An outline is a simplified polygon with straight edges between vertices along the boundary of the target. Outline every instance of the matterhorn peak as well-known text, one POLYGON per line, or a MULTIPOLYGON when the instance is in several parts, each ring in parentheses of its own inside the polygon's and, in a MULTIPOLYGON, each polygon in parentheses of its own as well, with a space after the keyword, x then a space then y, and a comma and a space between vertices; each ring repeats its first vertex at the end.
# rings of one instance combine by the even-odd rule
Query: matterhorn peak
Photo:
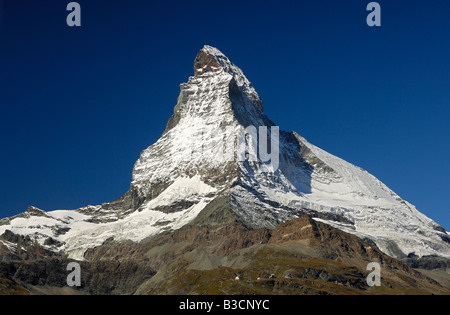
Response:
POLYGON ((251 83, 244 74, 242 70, 238 67, 226 56, 218 49, 209 45, 205 45, 199 52, 196 57, 194 63, 194 76, 199 78, 217 75, 224 73, 231 75, 231 84, 235 84, 240 92, 244 93, 246 98, 252 103, 259 112, 263 112, 263 104, 259 96, 251 83))
POLYGON ((194 63, 194 76, 200 76, 210 72, 218 71, 223 68, 219 62, 219 58, 225 58, 229 61, 227 57, 221 53, 218 49, 211 46, 205 45, 199 52, 196 57, 194 63))
POLYGON ((413 205, 402 199, 371 174, 315 146, 296 133, 279 130, 263 113, 263 104, 256 91, 241 69, 215 47, 205 45, 196 56, 194 63, 194 75, 182 84, 173 115, 160 139, 142 152, 134 167, 129 191, 117 200, 99 205, 81 208, 75 211, 64 210, 45 212, 31 207, 27 213, 0 221, 0 235, 6 231, 35 237, 36 241, 50 250, 63 252, 76 259, 83 259, 86 250, 101 245, 112 236, 116 242, 127 240, 138 242, 154 235, 178 229, 200 218, 238 221, 250 229, 268 228, 273 229, 282 223, 305 215, 376 244, 384 253, 401 259, 412 253, 419 256, 428 255, 450 257, 450 235, 436 223, 418 211, 413 205), (244 141, 236 141, 242 130, 257 133, 257 137, 241 137, 244 141), (268 143, 270 138, 270 153, 259 144, 268 143), (258 154, 251 154, 250 146, 256 138, 254 149, 258 154), (248 153, 238 156, 237 151, 248 153))

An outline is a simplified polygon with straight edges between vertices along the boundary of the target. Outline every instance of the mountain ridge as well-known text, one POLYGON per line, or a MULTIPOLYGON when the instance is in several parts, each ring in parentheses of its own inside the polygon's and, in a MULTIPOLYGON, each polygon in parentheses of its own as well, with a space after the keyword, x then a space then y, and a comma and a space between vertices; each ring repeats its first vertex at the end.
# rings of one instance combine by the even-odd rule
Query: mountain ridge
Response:
MULTIPOLYGON (((0 278, 14 293, 33 294, 179 294, 266 294, 350 294, 355 295, 378 294, 449 294, 449 290, 434 280, 383 253, 374 245, 366 242, 355 236, 317 221, 306 215, 283 223, 272 230, 263 228, 253 229, 244 226, 229 208, 225 199, 217 202, 191 222, 177 230, 163 232, 138 243, 108 240, 101 246, 87 250, 85 261, 79 262, 82 269, 82 285, 77 288, 68 288, 64 282, 66 275, 65 266, 71 261, 64 257, 42 258, 38 260, 0 262, 0 278), (374 261, 379 263, 382 269, 381 287, 370 287, 366 281, 368 274, 366 264, 374 261)), ((2 281, 0 281, 0 293, 2 293, 2 281)))
MULTIPOLYGON (((180 86, 180 92, 174 111, 160 139, 142 152, 134 166, 130 189, 117 200, 94 206, 86 206, 75 211, 61 210, 46 212, 31 206, 24 214, 0 220, 0 236, 8 231, 14 234, 29 236, 47 250, 68 254, 70 258, 82 260, 88 250, 100 246, 107 240, 139 242, 149 237, 168 231, 175 231, 198 218, 204 209, 219 196, 225 196, 232 212, 244 225, 253 229, 265 228, 274 229, 281 224, 307 214, 316 220, 375 243, 385 253, 396 258, 404 258, 413 253, 418 256, 433 255, 450 258, 450 238, 443 228, 417 210, 413 205, 402 199, 372 175, 362 169, 334 156, 311 144, 297 133, 280 130, 275 142, 275 124, 263 114, 264 106, 256 91, 240 69, 216 48, 205 45, 196 56, 194 63, 194 76, 180 86), (279 168, 259 159, 239 161, 235 156, 227 156, 227 144, 236 145, 236 136, 251 127, 267 127, 271 146, 279 145, 279 168)), ((12 245, 3 242, 1 246, 9 249, 12 245)), ((263 142, 258 137, 257 146, 263 142)))

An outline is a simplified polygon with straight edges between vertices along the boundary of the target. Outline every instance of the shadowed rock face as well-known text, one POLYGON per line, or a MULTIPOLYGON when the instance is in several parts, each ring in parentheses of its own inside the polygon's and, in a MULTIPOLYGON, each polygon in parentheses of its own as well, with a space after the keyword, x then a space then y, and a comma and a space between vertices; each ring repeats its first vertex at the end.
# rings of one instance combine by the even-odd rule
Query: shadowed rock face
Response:
POLYGON ((97 295, 120 294, 130 294, 134 293, 141 283, 151 278, 156 272, 147 266, 136 261, 113 261, 113 260, 93 262, 79 262, 81 270, 81 287, 69 287, 66 282, 68 274, 66 267, 72 261, 64 258, 17 262, 17 261, 0 263, 0 294, 84 294, 97 295), (1 283, 6 281, 8 284, 7 288, 2 288, 1 283))
POLYGON ((218 71, 221 67, 216 57, 212 54, 207 51, 202 49, 198 54, 195 59, 194 64, 194 75, 197 76, 202 75, 208 72, 218 71))

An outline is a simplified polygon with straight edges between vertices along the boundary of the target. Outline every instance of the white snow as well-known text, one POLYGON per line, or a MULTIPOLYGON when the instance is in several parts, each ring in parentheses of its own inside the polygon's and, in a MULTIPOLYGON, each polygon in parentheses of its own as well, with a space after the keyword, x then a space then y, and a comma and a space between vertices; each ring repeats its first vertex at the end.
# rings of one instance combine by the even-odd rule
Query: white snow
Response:
MULTIPOLYGON (((0 235, 9 230, 17 234, 33 236, 42 246, 48 236, 65 243, 63 250, 73 259, 83 260, 84 252, 89 248, 99 246, 106 240, 112 237, 115 241, 128 240, 138 242, 165 229, 177 229, 185 225, 195 218, 211 199, 204 196, 216 191, 216 189, 202 182, 198 175, 191 178, 182 177, 177 180, 156 198, 145 204, 140 211, 135 211, 124 218, 113 222, 101 223, 87 222, 91 217, 72 210, 59 210, 46 212, 48 217, 30 215, 26 218, 14 218, 10 224, 0 226, 0 235), (153 209, 159 206, 168 206, 177 201, 194 197, 198 199, 194 205, 182 211, 167 214, 153 209), (55 228, 66 228, 70 230, 64 234, 59 235, 55 233, 55 228)), ((5 243, 6 246, 11 246, 5 243)))
MULTIPOLYGON (((245 174, 244 178, 247 185, 255 187, 257 191, 267 199, 295 209, 309 209, 321 212, 336 214, 348 220, 351 224, 321 219, 317 219, 347 232, 372 239, 384 252, 393 256, 398 254, 392 251, 392 242, 405 254, 413 252, 417 255, 435 255, 450 257, 450 246, 441 239, 439 232, 434 229, 437 224, 420 212, 411 204, 401 198, 375 177, 364 170, 328 153, 321 149, 311 144, 299 135, 294 133, 300 144, 306 146, 319 159, 334 171, 314 170, 309 178, 310 183, 300 185, 293 180, 304 177, 304 169, 291 163, 288 169, 281 168, 272 178, 263 173, 256 163, 252 168, 242 167, 241 172, 245 174)), ((240 206, 244 210, 243 217, 250 217, 256 226, 267 226, 267 212, 271 208, 264 203, 260 203, 249 193, 239 189, 234 189, 240 206), (255 203, 261 209, 267 208, 259 213, 254 213, 255 203)), ((291 213, 279 211, 275 220, 282 221, 292 219, 291 213)))
MULTIPOLYGON (((176 125, 151 146, 142 152, 134 167, 131 186, 147 200, 134 212, 124 213, 120 210, 105 210, 101 205, 82 208, 77 211, 61 210, 46 212, 41 216, 25 213, 24 217, 11 219, 10 224, 0 225, 0 236, 6 230, 23 235, 29 235, 42 244, 48 236, 65 244, 61 248, 47 247, 54 250, 64 250, 71 258, 81 259, 88 248, 99 246, 107 239, 139 241, 168 229, 177 229, 191 222, 210 201, 229 186, 209 181, 211 174, 218 176, 225 173, 230 162, 222 158, 224 138, 236 134, 246 125, 263 126, 267 120, 262 113, 263 105, 256 91, 240 69, 216 48, 205 45, 204 50, 214 55, 222 68, 189 78, 188 82, 181 84, 177 110, 180 119, 176 125), (177 204, 181 201, 188 201, 189 207, 178 212, 166 213, 159 209, 177 204), (234 81, 243 97, 230 101, 230 86, 234 81), (167 188, 155 196, 153 191, 156 184, 167 188), (89 222, 94 216, 88 213, 95 213, 102 221, 89 222)), ((395 255, 391 252, 392 242, 406 254, 413 252, 420 256, 434 254, 450 258, 450 246, 441 240, 435 228, 436 223, 421 213, 412 205, 402 199, 371 174, 313 145, 297 134, 293 133, 295 140, 280 138, 280 168, 271 174, 262 163, 236 162, 239 178, 227 179, 228 185, 235 181, 241 181, 244 186, 238 185, 230 189, 232 201, 242 218, 256 227, 274 227, 276 223, 295 218, 295 213, 286 209, 306 209, 338 215, 346 219, 347 223, 316 219, 358 236, 372 238, 385 253, 395 255), (315 164, 311 172, 300 162, 303 158, 292 141, 309 150, 311 155, 329 168, 325 169, 315 164), (285 207, 276 208, 270 205, 274 202, 285 207)))

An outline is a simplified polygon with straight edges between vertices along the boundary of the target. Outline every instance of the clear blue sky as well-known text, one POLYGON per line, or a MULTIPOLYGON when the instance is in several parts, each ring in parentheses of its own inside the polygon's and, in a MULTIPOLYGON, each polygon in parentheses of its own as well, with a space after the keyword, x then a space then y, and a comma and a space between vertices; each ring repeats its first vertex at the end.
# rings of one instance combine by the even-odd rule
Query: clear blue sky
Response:
POLYGON ((450 2, 446 0, 379 1, 382 11, 382 27, 372 29, 366 25, 366 6, 370 1, 357 0, 335 1, 145 1, 141 0, 105 1, 80 0, 82 27, 73 29, 66 25, 66 1, 0 0, 0 129, 1 135, 0 174, 0 218, 25 211, 29 204, 46 210, 69 209, 114 200, 128 190, 133 165, 142 150, 154 143, 161 134, 176 102, 180 84, 193 74, 193 59, 205 43, 217 47, 244 71, 264 101, 266 114, 284 130, 295 130, 314 144, 369 171, 395 191, 445 228, 450 231, 449 139, 450 128, 450 2))

